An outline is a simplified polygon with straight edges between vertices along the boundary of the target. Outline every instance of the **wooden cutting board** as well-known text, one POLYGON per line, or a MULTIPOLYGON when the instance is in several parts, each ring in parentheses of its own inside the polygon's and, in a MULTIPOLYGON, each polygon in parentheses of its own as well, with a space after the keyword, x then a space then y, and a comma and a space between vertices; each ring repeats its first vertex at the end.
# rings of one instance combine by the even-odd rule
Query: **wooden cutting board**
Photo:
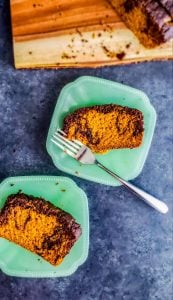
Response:
POLYGON ((94 67, 108 65, 122 64, 149 60, 168 59, 173 58, 172 40, 155 49, 147 49, 142 46, 134 35, 124 24, 109 4, 107 0, 17 0, 11 0, 12 30, 13 34, 14 52, 15 68, 51 68, 74 67, 94 67))

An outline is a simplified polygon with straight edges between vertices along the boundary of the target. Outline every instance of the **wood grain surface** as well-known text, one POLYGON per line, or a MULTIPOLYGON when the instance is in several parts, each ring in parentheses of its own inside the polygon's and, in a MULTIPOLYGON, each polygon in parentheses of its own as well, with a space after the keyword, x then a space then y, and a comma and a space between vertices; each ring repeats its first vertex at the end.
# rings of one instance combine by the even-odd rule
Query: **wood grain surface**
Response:
POLYGON ((125 25, 110 5, 107 0, 25 0, 11 0, 11 10, 15 68, 52 68, 75 67, 94 67, 108 65, 122 64, 149 60, 168 59, 172 59, 173 55, 172 40, 159 47, 152 49, 147 49, 142 46, 134 35, 125 25))

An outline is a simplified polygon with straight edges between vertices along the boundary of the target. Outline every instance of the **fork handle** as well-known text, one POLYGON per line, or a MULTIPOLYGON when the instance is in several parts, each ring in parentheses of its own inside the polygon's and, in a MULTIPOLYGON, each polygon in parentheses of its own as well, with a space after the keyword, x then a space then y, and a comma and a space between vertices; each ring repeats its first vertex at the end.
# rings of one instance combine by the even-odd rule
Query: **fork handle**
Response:
POLYGON ((143 200, 149 205, 154 208, 161 213, 165 214, 166 213, 168 212, 168 206, 163 202, 159 200, 153 196, 144 191, 137 187, 132 184, 133 183, 128 182, 113 172, 108 169, 103 165, 100 162, 96 161, 96 165, 105 171, 113 177, 120 182, 128 189, 143 200))

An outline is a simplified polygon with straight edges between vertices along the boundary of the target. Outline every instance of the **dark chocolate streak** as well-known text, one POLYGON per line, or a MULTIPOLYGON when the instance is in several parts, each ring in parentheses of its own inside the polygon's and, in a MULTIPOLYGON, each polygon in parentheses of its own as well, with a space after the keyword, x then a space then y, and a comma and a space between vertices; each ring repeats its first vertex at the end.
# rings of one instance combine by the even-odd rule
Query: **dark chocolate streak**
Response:
POLYGON ((126 0, 123 5, 126 13, 128 13, 134 9, 134 8, 138 6, 139 2, 138 0, 133 0, 129 1, 131 0, 126 0))
POLYGON ((23 227, 25 230, 27 223, 31 220, 31 216, 29 215, 28 215, 24 223, 23 227))
POLYGON ((10 208, 18 206, 23 208, 27 209, 31 208, 39 213, 42 213, 46 215, 57 215, 58 213, 58 217, 63 217, 64 213, 66 216, 66 217, 70 219, 73 218, 71 215, 56 207, 51 203, 41 198, 36 198, 32 196, 29 196, 25 194, 21 193, 16 193, 18 194, 13 194, 8 197, 4 207, 3 208, 1 212, 2 215, 4 212, 4 210, 8 210, 10 208))

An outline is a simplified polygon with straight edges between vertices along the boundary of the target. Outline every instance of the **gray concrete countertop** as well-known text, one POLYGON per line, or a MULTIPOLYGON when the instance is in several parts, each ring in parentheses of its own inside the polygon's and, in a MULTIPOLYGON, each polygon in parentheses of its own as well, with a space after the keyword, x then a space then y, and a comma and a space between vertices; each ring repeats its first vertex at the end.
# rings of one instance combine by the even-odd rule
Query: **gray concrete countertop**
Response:
POLYGON ((172 62, 154 62, 118 67, 108 67, 96 69, 44 70, 14 70, 13 63, 9 11, 9 1, 0 0, 0 181, 9 176, 38 174, 59 175, 66 175, 56 169, 46 151, 45 146, 45 141, 51 117, 58 95, 64 85, 82 75, 91 75, 122 82, 145 91, 148 95, 157 112, 157 124, 151 148, 142 173, 135 179, 134 183, 166 202, 170 209, 168 215, 161 215, 146 205, 122 187, 114 188, 93 183, 74 177, 74 181, 87 193, 89 201, 90 217, 90 247, 88 260, 72 276, 64 278, 42 279, 29 279, 10 277, 0 272, 0 300, 33 300, 37 299, 74 300, 172 300, 173 253, 172 228, 173 230, 172 211, 173 185, 172 186, 173 144, 172 138, 173 128, 173 111, 172 62))

